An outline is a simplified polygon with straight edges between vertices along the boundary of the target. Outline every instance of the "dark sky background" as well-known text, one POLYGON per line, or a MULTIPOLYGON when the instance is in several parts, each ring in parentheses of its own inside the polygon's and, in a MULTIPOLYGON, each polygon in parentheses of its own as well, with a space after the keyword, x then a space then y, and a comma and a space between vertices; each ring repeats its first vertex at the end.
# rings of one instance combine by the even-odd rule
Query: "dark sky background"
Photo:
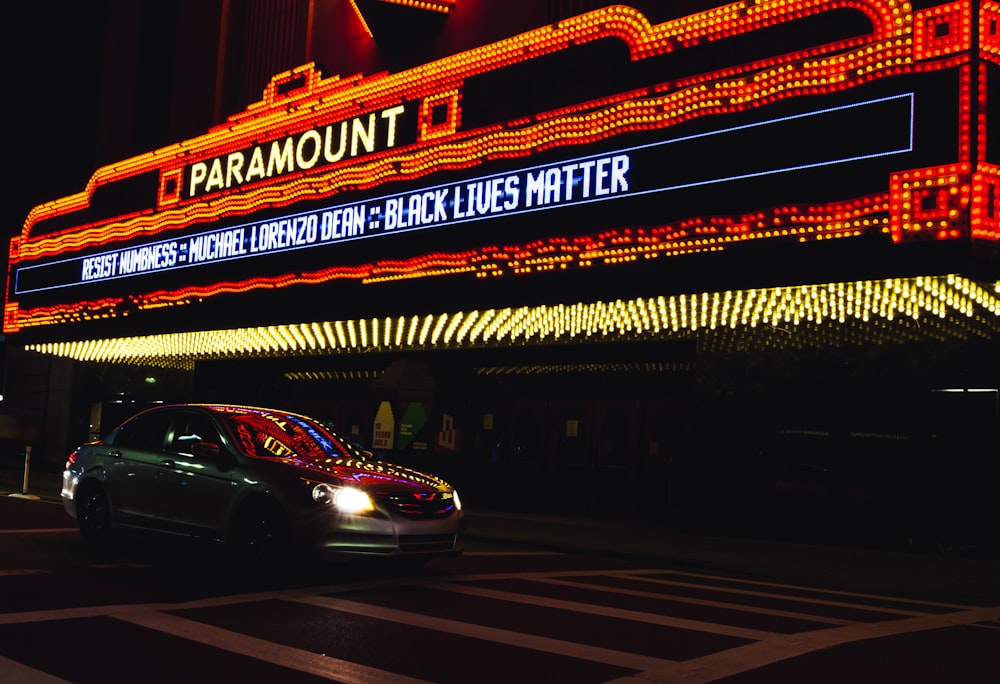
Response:
MULTIPOLYGON (((7 161, 0 218, 4 239, 19 232, 30 209, 35 205, 83 190, 95 166, 97 110, 101 89, 101 72, 104 50, 104 1, 71 2, 64 0, 18 3, 2 23, 0 44, 7 73, 4 91, 5 156, 7 161)), ((1 254, 6 262, 6 243, 1 254)))

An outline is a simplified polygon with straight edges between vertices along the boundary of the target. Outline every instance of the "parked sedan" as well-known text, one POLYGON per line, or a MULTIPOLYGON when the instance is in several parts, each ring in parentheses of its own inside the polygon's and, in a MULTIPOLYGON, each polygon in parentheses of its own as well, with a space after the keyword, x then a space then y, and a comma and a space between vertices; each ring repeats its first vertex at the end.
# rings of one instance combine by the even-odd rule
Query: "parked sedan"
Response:
POLYGON ((106 541, 116 530, 129 529, 172 533, 221 541, 249 557, 269 561, 301 547, 316 550, 323 557, 335 559, 370 556, 399 556, 425 558, 462 552, 462 506, 456 489, 435 476, 372 459, 313 418, 285 411, 244 406, 184 404, 152 408, 137 414, 100 440, 80 446, 69 456, 63 476, 62 499, 67 512, 76 519, 84 539, 94 542, 106 541))

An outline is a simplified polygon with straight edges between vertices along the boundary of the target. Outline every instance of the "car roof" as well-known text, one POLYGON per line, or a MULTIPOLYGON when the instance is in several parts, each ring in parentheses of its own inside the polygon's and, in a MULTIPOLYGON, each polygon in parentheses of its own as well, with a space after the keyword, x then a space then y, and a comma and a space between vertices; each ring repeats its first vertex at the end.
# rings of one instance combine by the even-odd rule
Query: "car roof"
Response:
POLYGON ((282 416, 293 416, 310 418, 304 414, 293 411, 268 407, 223 403, 175 403, 162 405, 146 409, 150 411, 196 409, 204 410, 215 413, 230 414, 250 413, 259 414, 266 414, 282 416))

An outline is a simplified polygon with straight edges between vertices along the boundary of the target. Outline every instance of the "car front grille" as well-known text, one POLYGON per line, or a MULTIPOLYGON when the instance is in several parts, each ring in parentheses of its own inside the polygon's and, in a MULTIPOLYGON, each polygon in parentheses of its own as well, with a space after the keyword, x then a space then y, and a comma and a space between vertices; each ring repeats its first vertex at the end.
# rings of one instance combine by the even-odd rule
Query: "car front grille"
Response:
POLYGON ((400 535, 398 539, 400 551, 411 553, 415 553, 437 551, 446 551, 454 548, 456 536, 453 534, 429 534, 427 535, 400 535))
POLYGON ((436 492, 430 493, 415 493, 411 492, 403 494, 384 494, 380 498, 387 508, 406 517, 428 519, 438 519, 447 517, 455 511, 453 498, 442 498, 441 494, 436 492))

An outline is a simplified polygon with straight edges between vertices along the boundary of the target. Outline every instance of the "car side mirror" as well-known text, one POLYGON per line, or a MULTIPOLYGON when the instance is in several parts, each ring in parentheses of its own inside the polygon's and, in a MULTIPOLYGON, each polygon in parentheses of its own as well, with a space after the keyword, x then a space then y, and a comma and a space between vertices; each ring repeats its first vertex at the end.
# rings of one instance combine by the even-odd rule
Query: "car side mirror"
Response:
POLYGON ((217 459, 220 453, 220 448, 219 444, 211 442, 197 442, 192 445, 192 451, 195 456, 206 459, 217 459))

